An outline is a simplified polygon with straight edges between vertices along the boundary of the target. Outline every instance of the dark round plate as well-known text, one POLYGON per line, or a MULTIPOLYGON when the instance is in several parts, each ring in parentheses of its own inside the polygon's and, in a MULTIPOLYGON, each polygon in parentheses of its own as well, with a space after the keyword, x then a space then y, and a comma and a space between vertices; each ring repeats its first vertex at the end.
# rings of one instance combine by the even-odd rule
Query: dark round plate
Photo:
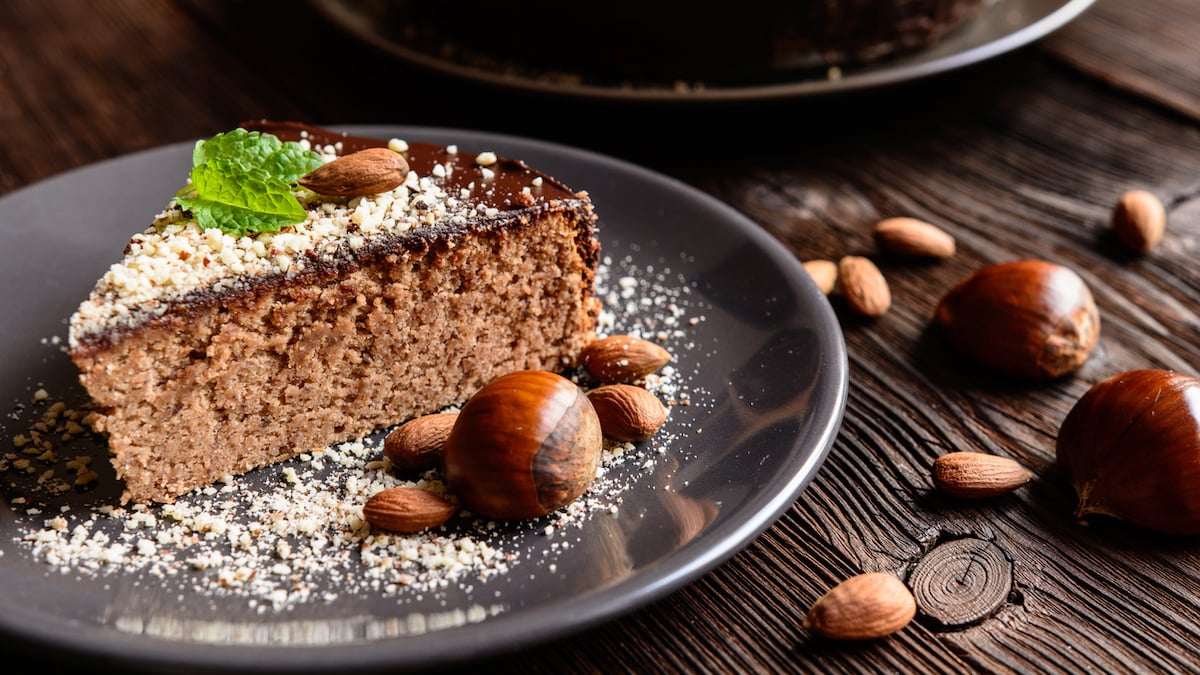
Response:
POLYGON ((880 87, 940 74, 985 61, 1030 44, 1070 22, 1093 4, 1094 0, 997 0, 974 21, 947 35, 940 43, 921 51, 860 66, 849 66, 833 71, 763 71, 741 81, 682 82, 677 80, 616 81, 604 72, 562 72, 541 64, 528 64, 486 59, 487 45, 471 45, 483 54, 475 61, 448 54, 436 46, 413 39, 401 17, 382 18, 389 12, 389 3, 354 0, 311 0, 312 5, 328 20, 356 38, 402 60, 437 73, 498 87, 567 97, 615 101, 672 102, 750 101, 820 96, 880 87))
MULTIPOLYGON (((0 521, 0 644, 24 643, 44 654, 136 668, 202 671, 308 672, 440 665, 521 648, 581 630, 649 603, 697 579, 743 549, 793 503, 823 462, 840 425, 847 389, 847 361, 840 327, 826 299, 783 246, 734 209, 680 182, 616 159, 545 142, 466 130, 402 127, 346 127, 356 134, 430 141, 521 158, 591 195, 600 216, 602 246, 615 274, 653 274, 697 319, 674 349, 681 380, 692 394, 693 405, 673 408, 654 462, 617 468, 630 476, 615 513, 595 512, 569 537, 573 545, 544 561, 530 556, 514 573, 420 597, 350 594, 280 612, 250 607, 244 598, 210 597, 185 584, 120 570, 99 576, 64 571, 33 559, 28 546, 16 540, 44 515, 30 515, 10 471, 4 475, 0 521), (489 616, 439 625, 422 620, 423 633, 398 634, 393 629, 414 615, 447 617, 480 602, 503 607, 489 616), (680 522, 679 500, 702 507, 703 518, 680 522)), ((65 338, 65 321, 120 252, 128 237, 148 224, 187 174, 192 143, 180 143, 75 170, 0 198, 0 385, 7 408, 2 441, 9 444, 31 413, 31 396, 40 388, 67 400, 84 397, 72 364, 54 338, 65 338)), ((538 527, 515 527, 506 545, 535 545, 547 536, 538 527)), ((81 506, 97 496, 77 492, 66 498, 81 506)))

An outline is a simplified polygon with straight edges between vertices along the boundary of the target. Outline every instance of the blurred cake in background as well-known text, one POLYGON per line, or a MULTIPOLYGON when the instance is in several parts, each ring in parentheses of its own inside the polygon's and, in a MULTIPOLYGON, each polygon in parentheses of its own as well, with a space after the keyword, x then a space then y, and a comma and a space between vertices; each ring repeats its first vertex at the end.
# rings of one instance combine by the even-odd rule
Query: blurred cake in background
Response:
POLYGON ((799 0, 793 2, 765 3, 778 5, 778 20, 763 24, 764 34, 770 30, 772 66, 779 68, 869 63, 891 56, 901 55, 935 45, 946 35, 979 15, 991 0, 799 0))
POLYGON ((394 39, 432 58, 522 76, 535 71, 548 77, 601 79, 612 82, 690 81, 742 83, 877 63, 930 47, 980 15, 987 5, 1004 0, 748 0, 727 5, 719 4, 618 0, 596 3, 534 0, 512 3, 500 0, 453 4, 400 0, 366 0, 350 3, 357 12, 386 27, 394 39))

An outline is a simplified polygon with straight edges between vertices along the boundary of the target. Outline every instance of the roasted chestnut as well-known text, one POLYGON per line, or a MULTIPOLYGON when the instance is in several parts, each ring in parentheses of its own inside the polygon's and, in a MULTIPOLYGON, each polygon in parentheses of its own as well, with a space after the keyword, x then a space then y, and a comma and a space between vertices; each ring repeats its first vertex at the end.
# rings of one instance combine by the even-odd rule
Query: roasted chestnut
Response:
POLYGON ((527 370, 501 375, 473 395, 462 408, 442 449, 442 463, 447 487, 470 510, 493 519, 524 519, 542 516, 559 509, 582 495, 596 478, 604 443, 599 418, 583 390, 569 379, 549 371, 527 370))
POLYGON ((1091 292, 1078 274, 1064 266, 1042 260, 1022 260, 996 264, 984 268, 954 286, 941 300, 936 311, 936 323, 950 342, 965 354, 981 364, 1004 374, 1031 379, 1052 379, 1077 370, 1088 358, 1098 341, 1100 330, 1100 317, 1091 292))
POLYGON ((1145 369, 1128 371, 1098 382, 1078 400, 1062 423, 1057 440, 1057 460, 1071 478, 1078 496, 1077 519, 1093 514, 1104 514, 1143 528, 1174 534, 1200 534, 1200 379, 1170 370, 1145 369))

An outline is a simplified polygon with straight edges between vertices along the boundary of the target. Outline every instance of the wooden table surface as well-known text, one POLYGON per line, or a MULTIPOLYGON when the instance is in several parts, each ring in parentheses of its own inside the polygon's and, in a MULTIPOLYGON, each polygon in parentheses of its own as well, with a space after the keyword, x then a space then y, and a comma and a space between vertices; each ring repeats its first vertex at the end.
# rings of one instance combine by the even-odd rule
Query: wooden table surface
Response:
POLYGON ((424 124, 512 133, 576 145, 636 162, 684 180, 742 211, 805 259, 861 254, 875 257, 892 288, 894 307, 875 321, 860 320, 834 296, 849 353, 850 387, 844 421, 832 451, 816 478, 778 522, 727 563, 667 598, 567 639, 494 658, 486 667, 527 672, 1179 672, 1200 670, 1200 548, 1195 539, 1154 535, 1111 521, 1075 522, 1075 492, 1054 460, 1057 429, 1074 402, 1097 380, 1133 368, 1168 368, 1195 374, 1200 368, 1200 10, 1195 0, 1100 0, 1079 19, 1032 46, 964 70, 882 89, 829 97, 692 106, 608 104, 499 91, 418 72, 330 27, 300 2, 113 0, 104 3, 10 0, 0 7, 0 195, 89 163, 160 145, 212 135, 248 118, 294 119, 324 124, 424 124), (1104 324, 1099 347, 1079 372, 1051 383, 1019 383, 986 374, 940 347, 928 330, 936 301, 954 282, 990 262, 1039 257, 1079 271, 1096 296, 1104 324), (938 600, 925 595, 916 621, 892 636, 863 644, 818 640, 800 626, 809 605, 837 581, 865 571, 889 571, 906 578, 923 561, 948 593, 938 600), (1035 481, 1007 496, 980 502, 954 501, 933 489, 929 466, 949 450, 973 450, 1013 457, 1036 473, 1035 481), (959 253, 937 264, 915 265, 876 255, 870 227, 894 214, 921 217, 955 234, 959 253), (1110 210, 1122 191, 1142 187, 1162 197, 1170 218, 1162 245, 1142 257, 1123 254, 1107 235, 1110 210), (981 576, 968 569, 982 561, 989 571, 981 576))

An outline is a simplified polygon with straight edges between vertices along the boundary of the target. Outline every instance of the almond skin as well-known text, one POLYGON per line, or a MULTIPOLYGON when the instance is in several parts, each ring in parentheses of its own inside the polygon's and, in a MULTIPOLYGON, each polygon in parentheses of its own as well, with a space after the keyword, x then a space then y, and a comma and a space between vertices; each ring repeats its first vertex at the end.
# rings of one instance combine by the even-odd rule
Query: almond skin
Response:
POLYGON ((386 148, 368 148, 335 159, 301 177, 298 182, 302 186, 320 195, 347 197, 372 195, 390 191, 403 183, 409 170, 407 162, 403 156, 386 148))
POLYGON ((830 260, 818 259, 814 259, 802 263, 805 270, 816 284, 823 294, 828 295, 835 289, 838 276, 838 271, 837 264, 830 260))
POLYGON ((838 262, 838 278, 843 296, 852 310, 866 317, 875 318, 887 312, 891 304, 891 292, 886 280, 876 265, 868 258, 857 256, 845 256, 838 262))
POLYGON ((1132 190, 1123 194, 1114 207, 1111 220, 1111 228, 1118 241, 1129 250, 1136 253, 1145 253, 1158 244, 1164 234, 1166 217, 1164 206, 1157 196, 1145 190, 1132 190))
POLYGON ((977 452, 953 452, 938 457, 933 464, 933 480, 936 487, 947 494, 962 498, 987 498, 1006 494, 1028 483, 1034 475, 1018 462, 1009 458, 977 452))
POLYGON ((602 386, 592 390, 587 395, 599 418, 602 432, 611 438, 622 441, 639 441, 650 437, 662 426, 666 418, 666 409, 655 395, 644 388, 628 384, 612 384, 602 386))
POLYGON ((908 217, 895 217, 882 220, 874 227, 874 235, 879 246, 890 253, 907 256, 937 258, 948 258, 954 255, 956 251, 955 239, 943 230, 927 222, 908 217))
POLYGON ((406 487, 397 487, 383 490, 371 496, 363 506, 363 517, 372 525, 382 529, 400 533, 414 533, 442 525, 456 512, 456 506, 439 496, 420 488, 406 487))
POLYGON ((662 346, 644 339, 626 335, 614 335, 593 341, 584 347, 580 354, 580 362, 588 372, 603 384, 624 383, 632 383, 642 379, 660 369, 670 361, 672 355, 662 346))
POLYGON ((424 469, 435 468, 439 464, 443 447, 457 418, 457 413, 436 413, 415 418, 401 425, 389 433, 384 442, 384 452, 395 468, 401 470, 424 469))
POLYGON ((889 573, 871 572, 848 578, 834 587, 812 605, 803 623, 804 628, 826 638, 838 640, 872 640, 892 634, 908 625, 915 616, 916 608, 915 599, 905 584, 897 577, 889 573))

